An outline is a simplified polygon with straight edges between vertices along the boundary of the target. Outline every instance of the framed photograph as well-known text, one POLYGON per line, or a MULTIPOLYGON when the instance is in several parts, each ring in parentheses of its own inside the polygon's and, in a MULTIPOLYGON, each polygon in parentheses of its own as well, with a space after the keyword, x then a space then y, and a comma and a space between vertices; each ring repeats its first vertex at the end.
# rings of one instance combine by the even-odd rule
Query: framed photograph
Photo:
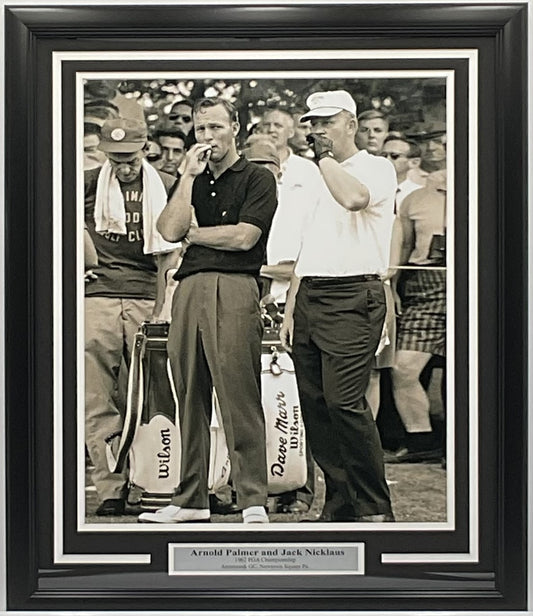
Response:
MULTIPOLYGON (((122 612, 181 611, 366 613, 376 609, 405 614, 427 610, 527 613, 528 571, 527 240, 527 4, 241 3, 174 3, 158 5, 5 5, 5 289, 5 576, 1 608, 7 613, 89 609, 122 612), (398 226, 427 237, 424 255, 411 248, 406 258, 392 262, 388 286, 403 304, 391 302, 366 393, 384 451, 385 478, 394 513, 385 521, 372 516, 324 517, 329 487, 300 401, 292 361, 278 341, 286 290, 278 292, 265 260, 259 282, 263 327, 261 379, 268 479, 268 524, 245 525, 224 401, 215 383, 209 430, 209 519, 141 525, 174 501, 183 461, 176 387, 167 353, 175 273, 194 246, 181 241, 153 251, 147 245, 161 240, 147 229, 147 206, 177 191, 190 153, 208 141, 199 134, 197 102, 206 97, 235 113, 233 138, 238 155, 257 164, 274 163, 278 205, 316 198, 305 186, 317 172, 316 121, 305 116, 323 95, 353 117, 355 148, 379 159, 410 194, 392 196, 398 226), (419 312, 409 320, 410 294, 423 277, 434 286, 417 289, 423 297, 435 292, 423 345, 409 346, 421 325, 419 312), (422 363, 415 375, 417 398, 402 380, 402 361, 422 363), (105 299, 120 304, 120 337, 116 341, 105 299), (290 177, 283 151, 297 160, 299 172, 290 177), (113 225, 124 214, 124 232, 113 225), (254 147, 264 148, 262 158, 253 157, 254 147)), ((292 263, 298 255, 278 252, 271 264, 292 263)))

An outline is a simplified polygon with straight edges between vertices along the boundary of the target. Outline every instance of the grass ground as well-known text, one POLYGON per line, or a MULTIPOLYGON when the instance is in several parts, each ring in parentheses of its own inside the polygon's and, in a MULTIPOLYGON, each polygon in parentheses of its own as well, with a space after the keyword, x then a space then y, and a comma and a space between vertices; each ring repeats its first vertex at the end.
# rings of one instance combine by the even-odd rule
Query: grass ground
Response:
MULTIPOLYGON (((405 464, 386 465, 386 476, 390 488, 394 514, 397 522, 446 522, 446 471, 437 463, 423 463, 405 464)), ((316 468, 315 498, 310 511, 305 514, 269 514, 270 522, 298 522, 301 518, 311 519, 320 515, 324 497, 324 484, 321 472, 316 468)), ((87 476, 86 505, 87 523, 137 523, 137 510, 129 509, 130 515, 118 517, 99 517, 94 515, 97 505, 96 493, 90 485, 90 480, 87 476)), ((432 415, 441 415, 443 411, 440 395, 441 370, 435 370, 428 389, 432 415)), ((241 515, 212 515, 211 521, 217 523, 241 522, 241 515)))
MULTIPOLYGON (((390 488, 395 516, 398 522, 446 522, 446 471, 441 468, 440 464, 420 464, 405 464, 387 465, 386 473, 390 488)), ((310 511, 305 514, 270 514, 270 522, 297 522, 301 519, 317 517, 320 513, 324 495, 324 484, 321 474, 317 473, 315 485, 316 490, 315 499, 310 511)), ((112 517, 99 517, 94 515, 97 505, 96 492, 89 486, 86 492, 87 523, 137 523, 137 516, 135 510, 131 508, 132 515, 112 517)), ((213 515, 211 519, 213 523, 241 522, 241 515, 213 515)))

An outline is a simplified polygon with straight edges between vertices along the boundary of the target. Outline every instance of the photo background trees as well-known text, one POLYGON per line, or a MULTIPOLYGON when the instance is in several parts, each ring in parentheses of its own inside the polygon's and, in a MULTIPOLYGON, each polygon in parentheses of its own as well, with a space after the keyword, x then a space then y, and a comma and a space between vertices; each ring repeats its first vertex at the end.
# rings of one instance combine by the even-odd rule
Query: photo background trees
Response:
POLYGON ((379 109, 388 113, 391 121, 391 130, 406 131, 419 124, 446 121, 445 81, 441 78, 401 79, 378 78, 372 79, 249 79, 237 80, 221 79, 173 80, 169 79, 135 80, 89 80, 85 86, 85 100, 108 99, 118 105, 123 116, 135 113, 140 108, 151 130, 155 129, 165 118, 173 102, 186 98, 195 99, 205 96, 216 96, 228 99, 238 107, 242 135, 246 134, 250 127, 268 107, 279 106, 295 112, 306 110, 305 101, 308 95, 317 91, 344 89, 349 91, 356 101, 359 113, 368 109, 379 109))

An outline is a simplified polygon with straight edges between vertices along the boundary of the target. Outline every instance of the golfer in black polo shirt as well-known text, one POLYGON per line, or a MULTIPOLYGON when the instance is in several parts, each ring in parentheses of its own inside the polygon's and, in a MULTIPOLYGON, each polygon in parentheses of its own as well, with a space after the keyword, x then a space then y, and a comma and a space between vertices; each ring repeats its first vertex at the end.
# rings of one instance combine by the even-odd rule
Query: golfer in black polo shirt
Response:
POLYGON ((180 282, 174 295, 168 343, 168 351, 179 405, 182 452, 180 485, 170 505, 153 513, 143 513, 138 521, 161 523, 201 522, 209 520, 208 477, 212 404, 212 388, 216 388, 232 467, 232 477, 244 523, 266 523, 267 478, 264 419, 261 402, 260 363, 262 330, 257 277, 264 261, 267 238, 277 203, 275 178, 268 170, 238 156, 235 140, 239 127, 235 109, 228 101, 214 98, 197 100, 193 112, 196 143, 188 151, 182 176, 159 219, 158 228, 164 238, 184 241, 187 249, 176 277, 180 282))

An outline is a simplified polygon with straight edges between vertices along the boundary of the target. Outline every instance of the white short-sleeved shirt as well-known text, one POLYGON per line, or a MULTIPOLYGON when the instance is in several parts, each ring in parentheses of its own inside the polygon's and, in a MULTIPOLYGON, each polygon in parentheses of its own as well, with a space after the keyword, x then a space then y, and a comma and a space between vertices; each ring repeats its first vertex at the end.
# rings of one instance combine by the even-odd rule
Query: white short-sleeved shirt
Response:
MULTIPOLYGON (((313 212, 323 183, 318 167, 311 161, 291 153, 282 166, 281 180, 278 186, 278 205, 273 220, 267 244, 267 265, 274 265, 286 261, 295 261, 300 250, 303 228, 309 213, 313 212)), ((270 292, 278 302, 285 302, 289 283, 273 280, 270 292)))
POLYGON ((397 184, 395 170, 391 162, 383 157, 377 157, 362 149, 340 164, 343 168, 367 187, 371 196, 367 207, 359 211, 348 211, 335 200, 323 180, 318 203, 303 232, 302 246, 295 269, 296 275, 301 278, 305 276, 318 276, 339 277, 366 274, 384 274, 389 266, 391 237, 394 214, 394 203, 397 184))

